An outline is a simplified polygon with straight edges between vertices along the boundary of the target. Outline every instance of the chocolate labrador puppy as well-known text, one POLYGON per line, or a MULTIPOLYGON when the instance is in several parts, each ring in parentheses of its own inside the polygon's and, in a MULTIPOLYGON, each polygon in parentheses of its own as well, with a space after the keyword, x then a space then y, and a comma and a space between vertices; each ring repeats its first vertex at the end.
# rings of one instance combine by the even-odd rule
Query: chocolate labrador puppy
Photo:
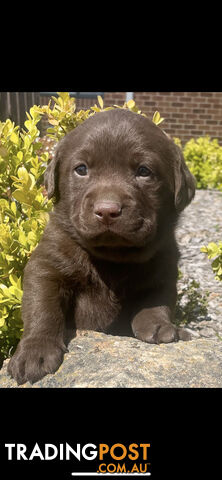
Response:
POLYGON ((55 196, 55 206, 41 241, 31 256, 24 273, 24 292, 22 310, 24 325, 24 333, 15 353, 9 363, 8 372, 20 385, 28 380, 32 383, 57 370, 67 349, 65 343, 65 331, 71 323, 74 329, 92 329, 109 333, 112 326, 122 326, 129 322, 134 336, 145 342, 152 343, 170 342, 189 339, 187 332, 172 325, 176 300, 177 265, 179 255, 174 232, 180 212, 188 205, 194 196, 195 188, 194 179, 185 164, 181 151, 158 126, 144 116, 122 109, 114 109, 95 114, 64 137, 58 144, 55 156, 46 170, 45 183, 49 198, 55 196))

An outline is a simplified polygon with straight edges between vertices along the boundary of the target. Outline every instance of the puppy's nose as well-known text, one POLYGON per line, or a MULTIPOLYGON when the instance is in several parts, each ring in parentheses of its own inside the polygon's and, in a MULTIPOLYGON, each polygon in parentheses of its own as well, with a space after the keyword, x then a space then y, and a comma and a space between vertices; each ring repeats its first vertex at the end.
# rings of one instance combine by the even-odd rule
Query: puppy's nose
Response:
POLYGON ((116 218, 120 216, 122 211, 121 206, 120 204, 116 202, 106 201, 103 201, 95 203, 94 208, 94 213, 98 219, 102 222, 106 224, 109 224, 113 222, 116 218))

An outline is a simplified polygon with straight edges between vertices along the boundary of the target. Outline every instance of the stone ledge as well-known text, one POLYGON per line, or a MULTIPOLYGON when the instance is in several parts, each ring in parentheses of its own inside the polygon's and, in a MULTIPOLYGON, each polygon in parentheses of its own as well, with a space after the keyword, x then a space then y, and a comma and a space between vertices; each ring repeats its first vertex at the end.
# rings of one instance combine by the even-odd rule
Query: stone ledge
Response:
MULTIPOLYGON (((108 335, 92 331, 78 331, 76 337, 69 343, 69 353, 65 354, 64 361, 58 371, 53 375, 48 375, 33 385, 27 383, 17 388, 78 388, 88 387, 97 388, 106 387, 110 388, 117 387, 122 388, 141 387, 145 388, 156 387, 168 388, 177 387, 222 387, 222 341, 209 338, 190 340, 192 341, 157 345, 144 343, 134 338, 108 335)), ((8 360, 6 360, 0 372, 0 388, 16 388, 18 384, 8 376, 6 371, 8 360)))

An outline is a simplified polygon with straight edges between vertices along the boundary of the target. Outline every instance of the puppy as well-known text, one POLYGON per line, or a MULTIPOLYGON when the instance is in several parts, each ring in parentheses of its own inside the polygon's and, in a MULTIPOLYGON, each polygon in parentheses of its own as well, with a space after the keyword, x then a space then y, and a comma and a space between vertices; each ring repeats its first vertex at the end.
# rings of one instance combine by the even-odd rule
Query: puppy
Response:
POLYGON ((112 328, 129 324, 135 337, 147 343, 165 343, 188 339, 188 333, 172 324, 176 300, 177 265, 179 255, 174 233, 179 214, 191 202, 195 192, 195 182, 184 161, 181 151, 163 131, 147 118, 123 109, 115 109, 95 114, 65 136, 58 144, 55 156, 45 172, 45 183, 49 198, 55 196, 55 205, 41 241, 32 254, 24 273, 24 292, 22 310, 24 333, 15 353, 9 363, 8 372, 20 385, 28 380, 32 383, 57 370, 67 349, 65 342, 67 328, 71 325, 73 329, 91 329, 110 333, 112 328))

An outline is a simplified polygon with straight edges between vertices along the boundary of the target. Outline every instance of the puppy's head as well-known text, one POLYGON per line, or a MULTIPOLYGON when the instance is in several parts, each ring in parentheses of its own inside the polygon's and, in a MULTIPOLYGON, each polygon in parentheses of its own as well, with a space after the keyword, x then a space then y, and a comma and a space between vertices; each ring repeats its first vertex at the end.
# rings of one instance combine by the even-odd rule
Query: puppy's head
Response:
POLYGON ((126 110, 116 109, 96 114, 65 136, 58 144, 55 157, 46 170, 45 183, 50 199, 54 194, 56 198, 55 211, 58 219, 71 236, 93 255, 112 261, 143 261, 150 258, 166 240, 172 231, 179 214, 190 202, 194 195, 195 189, 194 179, 185 164, 181 151, 167 136, 164 132, 151 121, 144 117, 126 110))

